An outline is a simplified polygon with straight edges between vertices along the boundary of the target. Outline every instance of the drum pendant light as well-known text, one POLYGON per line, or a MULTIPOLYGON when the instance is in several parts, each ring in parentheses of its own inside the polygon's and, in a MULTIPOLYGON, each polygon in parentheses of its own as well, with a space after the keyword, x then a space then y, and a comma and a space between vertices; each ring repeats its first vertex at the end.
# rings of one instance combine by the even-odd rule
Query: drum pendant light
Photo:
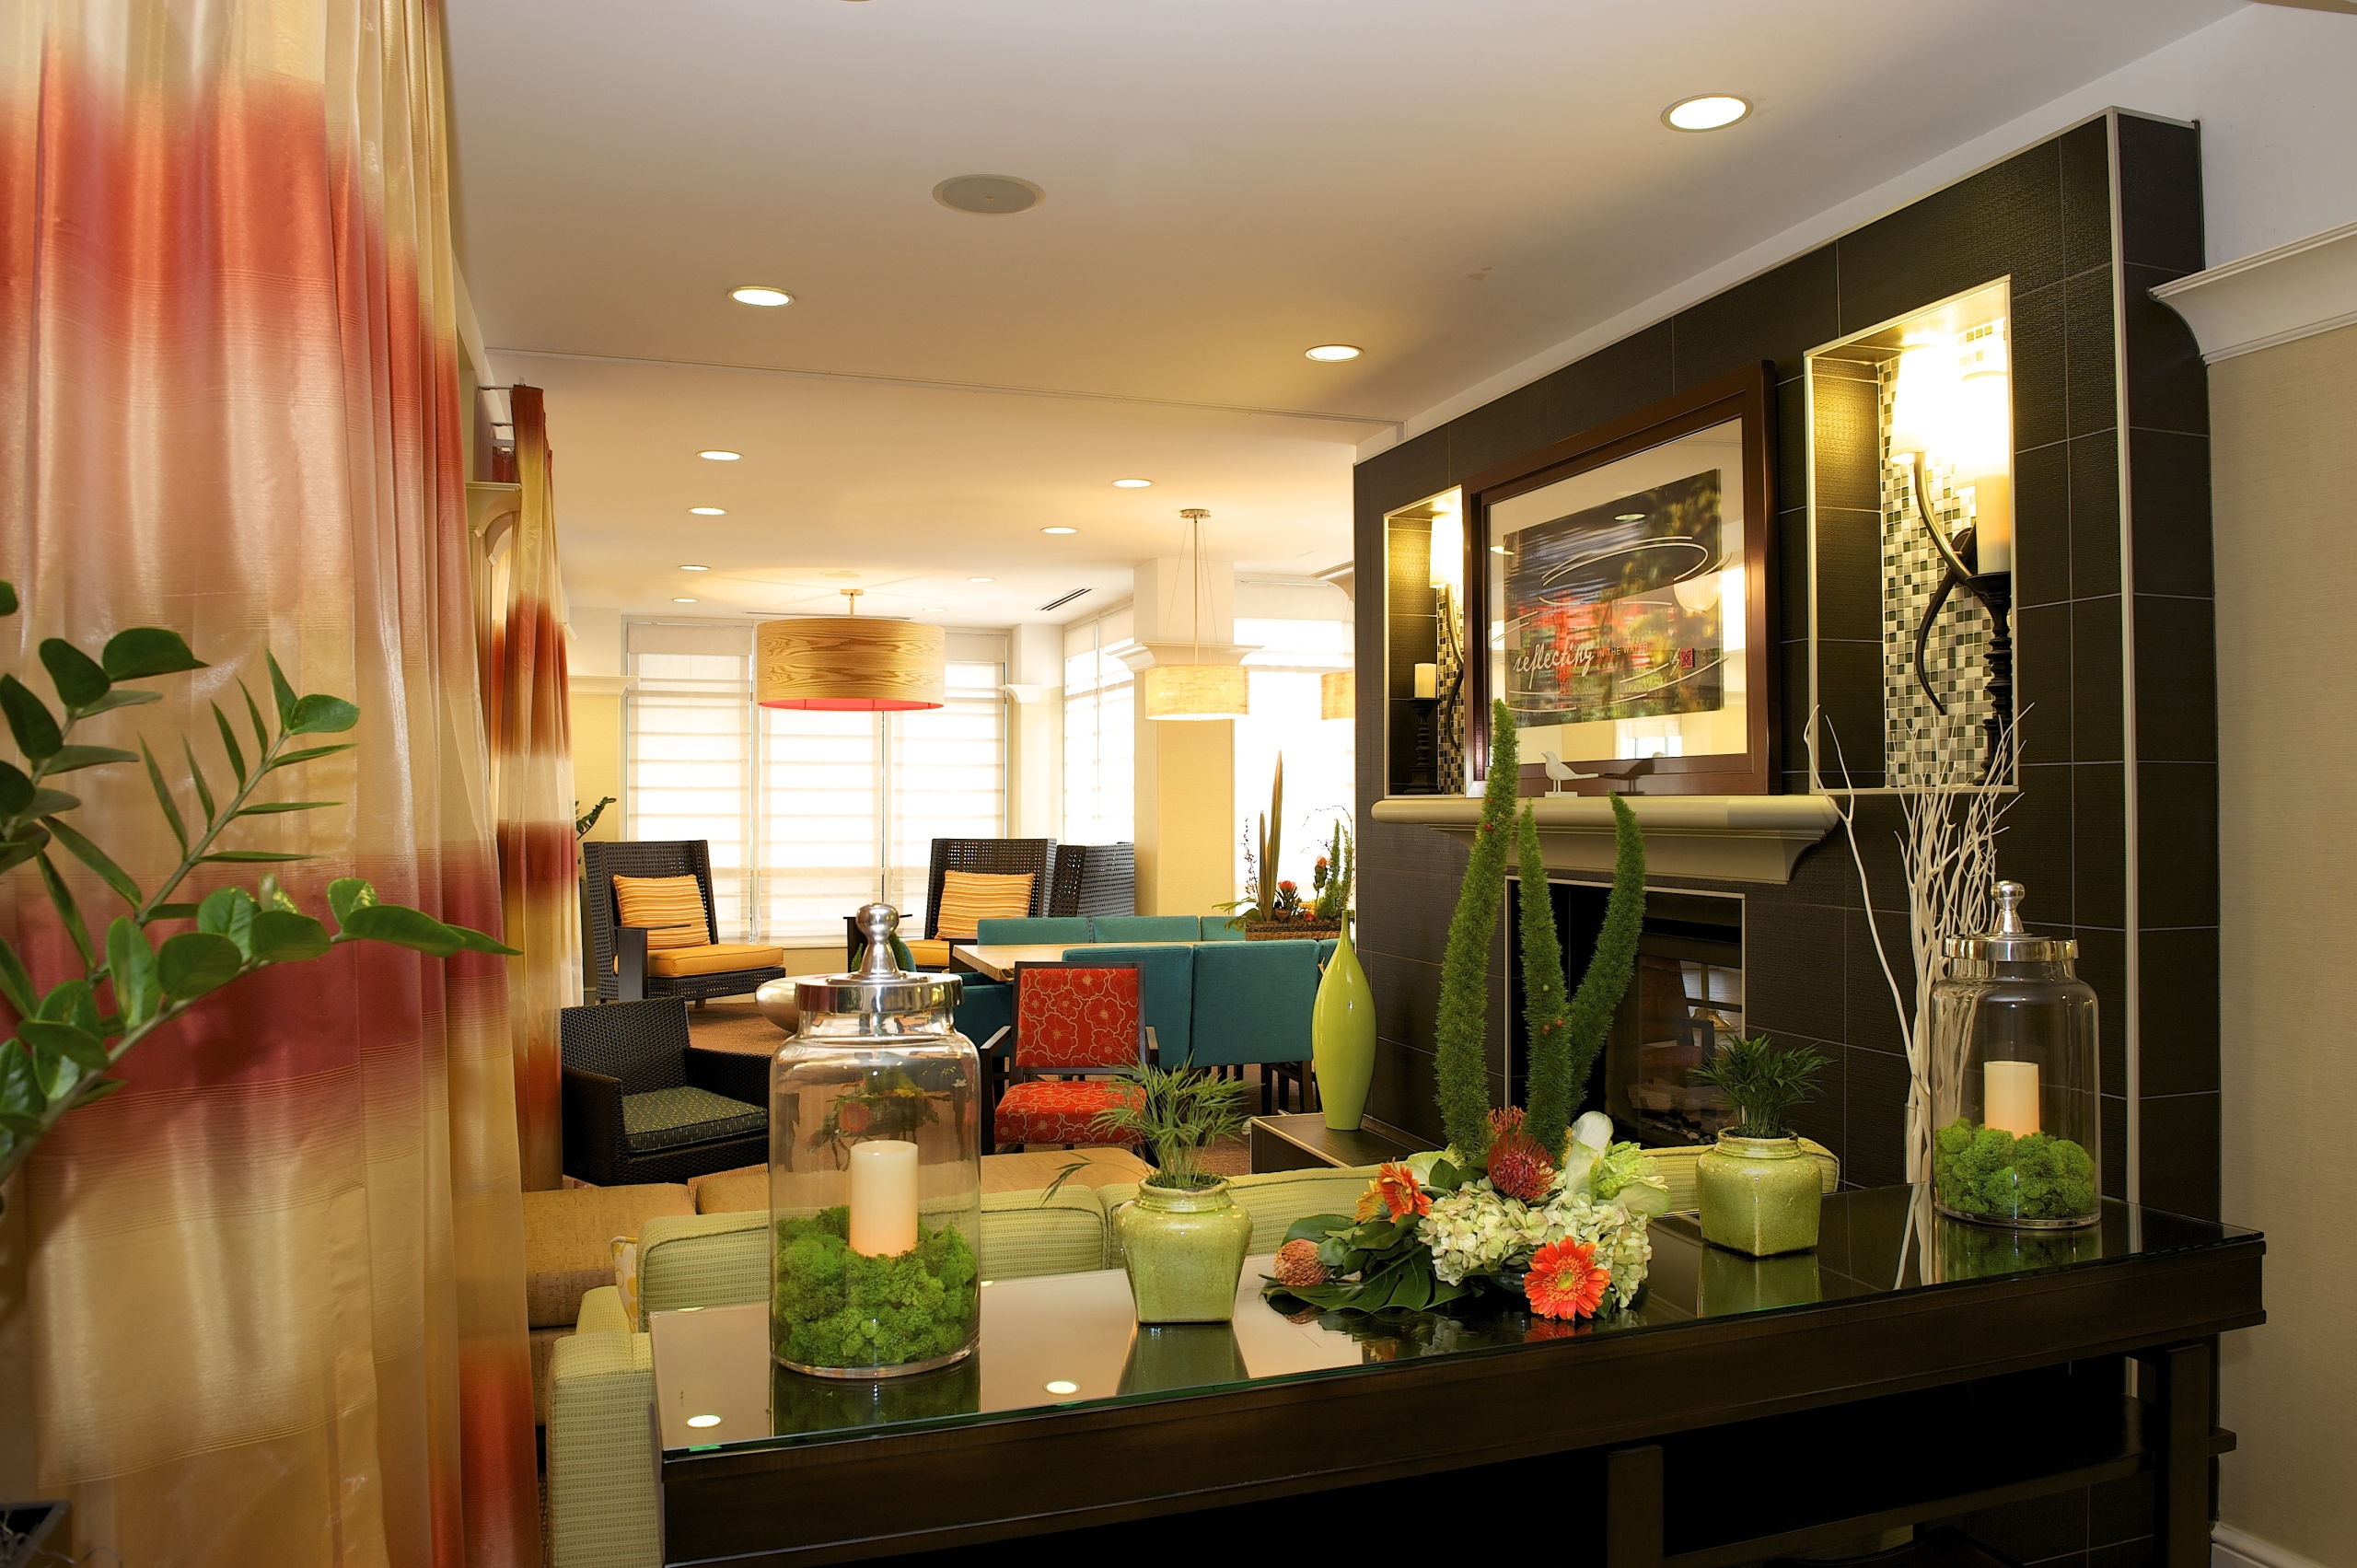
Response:
POLYGON ((756 629, 757 703, 765 707, 831 711, 905 711, 942 707, 945 702, 946 634, 941 627, 898 620, 856 617, 856 599, 863 590, 846 588, 847 615, 765 621, 756 629))
POLYGON ((1209 513, 1198 507, 1181 511, 1188 527, 1187 547, 1191 549, 1194 658, 1187 664, 1155 665, 1145 670, 1141 680, 1144 716, 1151 720, 1198 721, 1230 720, 1248 714, 1248 673, 1241 665, 1202 663, 1201 620, 1207 591, 1202 581, 1202 527, 1209 513))

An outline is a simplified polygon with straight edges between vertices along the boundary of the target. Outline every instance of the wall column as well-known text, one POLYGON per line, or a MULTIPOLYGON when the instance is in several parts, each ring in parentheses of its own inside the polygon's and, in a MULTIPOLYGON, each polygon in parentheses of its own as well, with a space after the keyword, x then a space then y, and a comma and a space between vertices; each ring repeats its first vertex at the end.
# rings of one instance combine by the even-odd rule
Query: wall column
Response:
MULTIPOLYGON (((1136 909, 1142 913, 1206 913, 1235 897, 1233 866, 1235 826, 1234 723, 1146 720, 1141 692, 1135 735, 1136 909)), ((1233 645, 1235 575, 1232 562, 1207 561, 1201 563, 1202 601, 1197 602, 1193 563, 1156 559, 1136 569, 1134 604, 1136 646, 1122 655, 1140 677, 1154 665, 1192 661, 1200 635, 1202 662, 1236 662, 1243 652, 1233 645)))
POLYGON ((623 679, 621 611, 612 608, 575 607, 569 611, 568 716, 577 812, 586 811, 603 796, 615 796, 586 838, 606 842, 622 839, 622 703, 623 679))
POLYGON ((1062 627, 1028 622, 1010 628, 1007 683, 1011 701, 1008 714, 1008 833, 1018 838, 1062 837, 1062 739, 1063 668, 1062 627))

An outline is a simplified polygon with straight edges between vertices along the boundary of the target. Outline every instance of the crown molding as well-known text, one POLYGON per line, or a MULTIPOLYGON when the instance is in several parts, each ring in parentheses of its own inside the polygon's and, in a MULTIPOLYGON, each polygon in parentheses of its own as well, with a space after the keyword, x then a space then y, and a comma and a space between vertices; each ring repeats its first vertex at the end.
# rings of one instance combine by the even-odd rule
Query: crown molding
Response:
POLYGON ((2193 330, 2206 364, 2210 364, 2357 323, 2357 224, 2351 224, 2154 287, 2151 296, 2176 310, 2193 330))

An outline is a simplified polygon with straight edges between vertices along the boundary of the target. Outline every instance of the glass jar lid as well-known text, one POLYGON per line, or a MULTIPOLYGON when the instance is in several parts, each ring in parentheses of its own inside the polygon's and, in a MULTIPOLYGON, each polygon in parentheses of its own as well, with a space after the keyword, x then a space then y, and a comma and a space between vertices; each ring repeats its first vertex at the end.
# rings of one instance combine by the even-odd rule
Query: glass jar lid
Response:
POLYGON ((962 997, 963 979, 954 974, 903 971, 896 964, 891 938, 900 918, 893 907, 879 902, 863 906, 853 919, 867 942, 865 959, 858 971, 799 981, 795 989, 797 1005, 805 1024, 822 1015, 851 1016, 902 1015, 954 1008, 962 997))
POLYGON ((2051 962, 2070 961, 2076 958, 2076 941, 2032 935, 2020 919, 2019 908, 2026 898, 2026 888, 2018 882, 2000 881, 1995 889, 1999 906, 1998 928, 1979 935, 1946 938, 1942 950, 1949 958, 1998 963, 2051 962))

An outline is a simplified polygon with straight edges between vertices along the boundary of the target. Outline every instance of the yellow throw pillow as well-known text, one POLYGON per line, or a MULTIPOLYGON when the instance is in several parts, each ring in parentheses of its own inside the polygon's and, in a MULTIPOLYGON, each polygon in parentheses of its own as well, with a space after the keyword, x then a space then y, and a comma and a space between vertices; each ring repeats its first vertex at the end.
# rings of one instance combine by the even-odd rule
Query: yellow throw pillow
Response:
POLYGON ((936 936, 956 940, 973 940, 977 935, 979 919, 1021 918, 1030 914, 1033 874, 982 874, 946 870, 935 927, 936 936))
POLYGON ((634 1333, 640 1330, 639 1285, 637 1271, 637 1237, 616 1236, 610 1240, 615 1280, 630 1331, 634 1333))
POLYGON ((695 877, 636 877, 617 875, 613 879, 621 926, 649 929, 648 950, 703 946, 710 938, 700 886, 695 877))

